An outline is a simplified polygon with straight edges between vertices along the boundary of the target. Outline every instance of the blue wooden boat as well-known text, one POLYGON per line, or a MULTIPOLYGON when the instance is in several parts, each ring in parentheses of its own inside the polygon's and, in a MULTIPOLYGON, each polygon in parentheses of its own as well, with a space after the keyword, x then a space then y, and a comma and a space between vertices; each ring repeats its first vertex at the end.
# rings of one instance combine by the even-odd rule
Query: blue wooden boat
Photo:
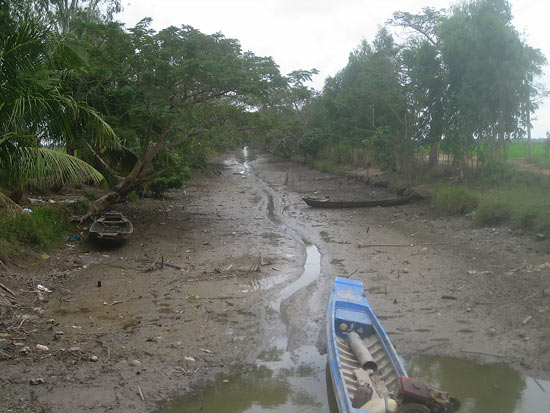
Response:
POLYGON ((367 412, 369 410, 351 407, 359 389, 363 369, 348 340, 348 335, 352 332, 356 333, 360 338, 372 359, 372 367, 376 366, 373 377, 371 386, 379 397, 383 398, 391 393, 396 393, 398 389, 398 380, 400 376, 407 376, 405 369, 381 324, 363 294, 363 286, 361 282, 342 278, 336 278, 327 311, 327 335, 328 359, 336 400, 341 413, 367 412))
POLYGON ((455 399, 449 398, 448 394, 427 385, 418 380, 408 377, 402 362, 384 329, 363 294, 363 286, 361 282, 342 278, 336 278, 327 311, 327 333, 328 363, 336 400, 340 413, 438 413, 459 411, 460 403, 455 399))

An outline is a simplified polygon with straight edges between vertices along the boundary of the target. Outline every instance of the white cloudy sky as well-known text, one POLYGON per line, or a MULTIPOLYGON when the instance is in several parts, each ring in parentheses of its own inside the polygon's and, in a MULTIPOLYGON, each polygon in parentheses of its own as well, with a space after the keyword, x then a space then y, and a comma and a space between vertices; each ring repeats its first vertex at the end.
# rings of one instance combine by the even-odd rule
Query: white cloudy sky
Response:
MULTIPOLYGON (((297 69, 317 68, 320 72, 312 85, 320 91, 326 77, 333 75, 347 64, 348 54, 364 39, 371 42, 378 29, 396 10, 418 12, 424 7, 446 8, 457 1, 449 0, 209 0, 123 0, 124 11, 116 17, 131 27, 144 17, 153 17, 153 29, 159 30, 168 26, 190 25, 208 34, 220 32, 227 37, 239 39, 244 50, 249 50, 260 56, 272 56, 284 74, 297 69)), ((515 26, 529 45, 540 49, 550 61, 549 13, 550 7, 548 0, 511 0, 515 26)), ((544 137, 546 131, 550 131, 550 98, 536 112, 533 122, 533 138, 544 137)), ((550 89, 550 69, 547 65, 543 81, 550 89)))

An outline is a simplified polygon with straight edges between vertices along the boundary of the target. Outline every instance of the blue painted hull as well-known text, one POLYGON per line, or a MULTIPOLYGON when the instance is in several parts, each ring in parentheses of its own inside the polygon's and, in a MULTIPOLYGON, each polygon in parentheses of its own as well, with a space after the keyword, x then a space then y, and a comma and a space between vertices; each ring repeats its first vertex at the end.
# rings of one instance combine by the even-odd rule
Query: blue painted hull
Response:
POLYGON ((346 337, 349 332, 354 331, 359 335, 379 366, 380 379, 386 385, 388 392, 397 392, 398 377, 407 375, 405 370, 394 348, 381 324, 363 294, 363 286, 361 282, 342 278, 336 278, 327 310, 327 341, 329 366, 336 399, 341 413, 353 413, 366 412, 368 411, 352 407, 352 400, 358 385, 353 376, 353 371, 360 368, 359 363, 354 357, 346 341, 346 337))

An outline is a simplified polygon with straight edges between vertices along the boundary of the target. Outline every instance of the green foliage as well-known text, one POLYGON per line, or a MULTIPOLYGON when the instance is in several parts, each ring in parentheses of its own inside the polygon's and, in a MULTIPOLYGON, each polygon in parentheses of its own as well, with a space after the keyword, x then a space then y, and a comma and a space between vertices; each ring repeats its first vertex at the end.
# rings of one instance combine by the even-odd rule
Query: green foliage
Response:
POLYGON ((68 208, 74 215, 78 215, 81 216, 87 213, 88 211, 89 206, 89 202, 86 200, 77 200, 76 202, 68 204, 68 208))
POLYGON ((479 174, 484 183, 494 186, 499 186, 509 182, 512 177, 513 172, 511 167, 508 162, 501 160, 493 149, 481 150, 478 153, 478 159, 481 163, 479 170, 479 174))
POLYGON ((61 152, 40 147, 41 141, 58 142, 71 137, 75 132, 76 119, 90 131, 97 141, 106 144, 114 139, 113 132, 94 110, 77 102, 71 94, 63 91, 61 85, 72 68, 70 64, 75 63, 75 54, 53 33, 39 19, 23 16, 18 20, 13 16, 11 23, 0 35, 0 83, 2 90, 0 94, 0 180, 7 186, 24 186, 45 187, 69 181, 82 181, 91 179, 97 182, 104 178, 95 169, 80 160, 61 152))
POLYGON ((485 173, 496 181, 502 182, 507 175, 505 170, 491 160, 504 160, 505 142, 522 134, 536 105, 533 79, 540 72, 546 58, 539 51, 527 45, 512 24, 511 6, 507 0, 475 0, 459 3, 448 10, 423 9, 421 13, 396 12, 391 23, 407 29, 410 34, 406 42, 398 46, 385 28, 381 29, 371 44, 364 41, 350 55, 347 65, 333 77, 326 80, 322 94, 314 98, 306 111, 311 115, 310 130, 316 128, 322 130, 331 138, 327 145, 339 145, 342 141, 363 142, 369 149, 369 155, 379 165, 405 171, 411 163, 413 151, 420 147, 430 148, 429 161, 432 166, 437 165, 439 149, 451 155, 458 167, 464 169, 465 162, 483 150, 485 173))
POLYGON ((432 205, 438 212, 449 215, 458 215, 467 213, 472 211, 477 207, 478 200, 475 194, 468 189, 462 186, 441 185, 432 199, 432 205))
POLYGON ((375 163, 386 168, 395 168, 399 170, 405 165, 412 155, 412 146, 410 141, 401 139, 400 131, 393 130, 387 126, 377 128, 376 132, 362 142, 368 148, 375 163))
POLYGON ((86 182, 100 183, 104 179, 101 173, 90 165, 75 157, 62 152, 45 148, 13 147, 9 149, 0 147, 0 176, 5 184, 9 186, 22 186, 38 188, 48 188, 58 185, 62 186, 71 183, 80 184, 86 182))
POLYGON ((525 44, 517 31, 512 25, 511 6, 507 0, 480 0, 469 2, 459 3, 452 9, 452 13, 440 26, 438 32, 440 37, 442 57, 447 69, 449 82, 446 91, 448 101, 446 111, 449 115, 446 136, 450 136, 455 142, 455 148, 465 153, 473 143, 486 145, 498 155, 503 155, 505 139, 518 135, 522 124, 527 123, 526 114, 534 109, 534 105, 531 101, 533 77, 540 72, 545 60, 541 53, 525 44))
MULTIPOLYGON (((89 55, 90 68, 69 84, 76 96, 82 96, 100 112, 108 114, 106 118, 120 138, 121 147, 108 151, 101 145, 88 145, 85 139, 75 141, 76 149, 105 173, 114 178, 115 190, 124 196, 143 185, 160 177, 168 176, 167 180, 158 180, 152 186, 161 191, 176 184, 175 172, 204 167, 210 154, 247 139, 247 131, 258 131, 259 117, 258 110, 268 103, 277 90, 284 90, 288 85, 271 58, 255 56, 252 52, 243 52, 238 41, 219 34, 207 35, 189 26, 169 27, 157 32, 150 28, 151 19, 143 19, 134 28, 126 29, 119 23, 82 25, 73 34, 89 55)), ((307 73, 297 73, 296 80, 307 78, 307 73)))
POLYGON ((184 172, 186 173, 171 174, 158 178, 149 183, 147 187, 152 193, 154 197, 160 198, 167 191, 171 189, 177 189, 182 187, 186 179, 189 179, 190 175, 189 169, 185 169, 184 171, 178 171, 180 172, 184 172))
POLYGON ((130 202, 137 202, 140 198, 136 191, 132 191, 127 197, 127 200, 130 202))
POLYGON ((318 158, 326 159, 344 166, 354 166, 365 167, 369 164, 368 150, 357 144, 352 142, 338 142, 331 145, 325 145, 318 158))
POLYGON ((34 208, 31 214, 22 213, 0 212, 0 247, 4 245, 4 251, 0 251, 0 255, 4 257, 9 254, 15 252, 23 252, 27 249, 42 250, 47 250, 57 245, 63 240, 65 235, 73 228, 64 210, 60 207, 56 205, 45 205, 40 207, 34 208))
POLYGON ((356 147, 360 146, 362 142, 366 142, 374 159, 385 166, 401 168, 410 155, 407 132, 411 118, 407 114, 407 98, 400 74, 401 66, 398 50, 393 38, 386 28, 381 28, 371 45, 364 41, 351 53, 347 65, 333 78, 327 79, 322 94, 313 101, 310 107, 311 113, 311 128, 322 130, 325 135, 330 137, 329 145, 349 143, 356 147))
POLYGON ((298 140, 297 145, 298 149, 304 154, 304 159, 308 154, 314 160, 322 149, 324 144, 324 141, 320 134, 314 132, 309 134, 305 135, 298 140))
POLYGON ((526 230, 540 232, 550 236, 550 189, 547 184, 546 186, 527 187, 496 191, 489 194, 480 202, 476 215, 476 224, 486 226, 507 224, 513 227, 526 230))

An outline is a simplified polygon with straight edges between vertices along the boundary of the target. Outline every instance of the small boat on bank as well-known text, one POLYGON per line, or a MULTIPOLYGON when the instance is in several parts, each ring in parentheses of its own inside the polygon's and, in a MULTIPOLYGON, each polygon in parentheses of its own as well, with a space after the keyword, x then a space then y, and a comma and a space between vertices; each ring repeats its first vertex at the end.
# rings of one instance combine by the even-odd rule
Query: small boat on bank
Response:
POLYGON ((362 282, 340 278, 336 278, 327 311, 327 333, 328 363, 336 400, 340 413, 449 413, 458 411, 460 403, 443 392, 408 376, 400 358, 378 319, 363 294, 362 282))
POLYGON ((108 211, 94 221, 88 230, 92 238, 102 240, 123 240, 129 237, 133 232, 133 223, 121 213, 116 211, 108 211))
POLYGON ((403 205, 412 202, 415 198, 414 194, 410 196, 387 199, 364 201, 333 201, 326 199, 303 198, 304 201, 308 206, 316 208, 358 208, 379 207, 383 207, 403 205))

